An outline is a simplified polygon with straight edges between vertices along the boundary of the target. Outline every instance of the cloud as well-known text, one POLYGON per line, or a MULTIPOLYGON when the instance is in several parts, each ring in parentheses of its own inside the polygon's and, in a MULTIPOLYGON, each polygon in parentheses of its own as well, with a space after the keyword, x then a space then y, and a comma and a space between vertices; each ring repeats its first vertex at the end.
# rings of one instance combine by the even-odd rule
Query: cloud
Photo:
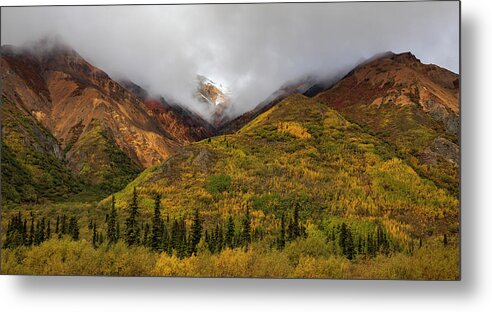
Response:
POLYGON ((459 67, 459 2, 433 2, 270 4, 128 6, 70 7, 30 7, 2 8, 1 33, 2 44, 24 45, 47 36, 59 36, 89 61, 115 78, 128 78, 155 94, 161 94, 174 99, 194 110, 206 114, 203 105, 192 98, 197 74, 202 74, 228 87, 233 98, 234 112, 238 114, 251 109, 286 82, 309 74, 327 78, 348 71, 360 61, 375 54, 386 51, 400 52, 411 51, 425 63, 433 63, 457 72, 459 67))

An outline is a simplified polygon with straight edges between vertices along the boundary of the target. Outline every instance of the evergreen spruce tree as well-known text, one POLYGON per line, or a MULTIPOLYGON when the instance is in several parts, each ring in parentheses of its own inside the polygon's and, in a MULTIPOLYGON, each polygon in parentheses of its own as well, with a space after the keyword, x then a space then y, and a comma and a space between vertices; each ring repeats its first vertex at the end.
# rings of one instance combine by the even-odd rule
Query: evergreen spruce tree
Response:
POLYGON ((202 230, 202 226, 198 209, 196 207, 193 216, 191 229, 190 238, 190 254, 196 254, 197 248, 198 243, 200 242, 202 230))
POLYGON ((143 233, 142 245, 144 245, 146 247, 150 247, 151 243, 151 241, 150 228, 148 223, 144 223, 146 224, 143 227, 143 233))
POLYGON ((224 247, 224 237, 222 228, 218 223, 216 226, 216 230, 217 234, 216 235, 217 251, 220 252, 224 247))
POLYGON ((209 237, 208 230, 205 230, 204 235, 204 240, 206 244, 208 249, 212 252, 210 249, 210 242, 209 237))
POLYGON ((160 204, 161 198, 160 194, 156 194, 154 201, 155 201, 154 208, 154 215, 152 221, 152 226, 151 241, 150 246, 152 250, 161 252, 164 248, 165 242, 164 244, 163 230, 163 226, 164 226, 162 218, 161 220, 160 208, 160 204))
POLYGON ((292 219, 289 219, 289 223, 287 227, 287 239, 288 241, 292 241, 293 240, 295 235, 294 234, 294 230, 293 225, 294 223, 292 219))
POLYGON ((6 239, 3 245, 4 248, 15 248, 19 246, 24 245, 26 238, 26 234, 24 228, 25 228, 24 223, 25 225, 26 220, 22 221, 22 217, 19 211, 19 214, 10 218, 7 227, 6 235, 6 239))
POLYGON ((296 203, 294 207, 293 220, 294 226, 293 235, 294 233, 294 238, 296 238, 300 236, 300 230, 299 211, 299 203, 296 203))
POLYGON ((250 216, 249 207, 248 207, 242 221, 241 238, 241 244, 244 246, 248 246, 251 240, 251 220, 250 216))
POLYGON ((45 236, 46 222, 45 217, 43 217, 40 225, 40 231, 39 236, 40 236, 39 240, 41 244, 44 240, 45 242, 45 236))
POLYGON ((180 254, 181 254, 180 258, 183 258, 191 255, 191 251, 189 247, 189 239, 188 232, 186 227, 185 218, 181 219, 180 227, 181 229, 181 250, 180 254))
POLYGON ((299 237, 301 232, 300 229, 299 218, 298 214, 299 212, 299 204, 296 203, 294 207, 293 215, 289 225, 288 224, 287 232, 288 240, 290 241, 294 240, 299 237))
POLYGON ((41 242, 41 223, 39 219, 36 221, 35 232, 34 241, 34 245, 39 245, 41 242))
POLYGON ((79 230, 78 221, 76 217, 71 217, 69 223, 69 233, 67 234, 70 234, 73 240, 79 240, 79 230))
POLYGON ((7 227, 6 238, 6 243, 5 241, 4 247, 10 247, 14 248, 16 247, 15 240, 16 233, 17 231, 15 223, 16 223, 16 218, 15 216, 10 219, 7 227))
POLYGON ((383 230, 382 239, 382 243, 381 248, 382 252, 384 255, 388 255, 390 251, 390 241, 388 237, 388 234, 384 231, 383 230))
POLYGON ((63 236, 63 235, 67 234, 67 220, 66 215, 62 215, 61 222, 59 237, 63 236))
POLYGON ((448 245, 448 240, 446 232, 443 236, 443 245, 446 246, 448 245))
POLYGON ((59 215, 57 215, 55 228, 55 232, 58 236, 59 232, 59 227, 60 219, 59 215))
POLYGON ((51 224, 50 226, 51 220, 48 220, 46 232, 46 238, 47 240, 51 239, 51 224))
POLYGON ((354 248, 353 237, 350 228, 347 228, 347 238, 345 256, 348 258, 346 259, 353 260, 354 258, 354 248))
POLYGON ((338 244, 340 248, 341 253, 346 256, 347 254, 348 235, 348 228, 344 221, 340 227, 339 233, 338 244))
POLYGON ((161 240, 162 251, 164 251, 168 254, 170 255, 172 254, 172 250, 169 236, 168 229, 168 223, 161 220, 162 237, 161 240))
POLYGON ((338 240, 338 244, 342 253, 345 257, 350 260, 354 259, 355 253, 354 245, 354 241, 352 236, 352 232, 345 222, 344 221, 340 227, 340 232, 338 240))
POLYGON ((115 198, 113 194, 112 196, 111 210, 108 217, 107 226, 107 233, 108 243, 110 244, 114 244, 117 242, 118 238, 118 234, 117 225, 118 221, 117 218, 117 212, 115 206, 115 198))
POLYGON ((280 232, 278 242, 278 247, 279 249, 283 249, 285 246, 285 230, 286 232, 285 225, 285 215, 286 214, 282 213, 281 218, 280 232))
POLYGON ((207 233, 207 242, 209 249, 209 250, 211 253, 215 253, 216 249, 215 235, 214 230, 213 228, 210 232, 210 234, 207 233))
POLYGON ((67 225, 66 231, 68 235, 73 236, 73 221, 71 216, 70 218, 67 225))
POLYGON ((176 252, 177 256, 181 259, 189 255, 189 250, 187 242, 187 235, 186 226, 183 218, 177 224, 177 241, 176 252))
POLYGON ((98 240, 97 225, 94 221, 92 224, 92 244, 94 248, 97 248, 98 242, 98 240))
POLYGON ((377 252, 382 253, 386 255, 389 253, 389 241, 383 227, 381 223, 378 223, 376 228, 376 232, 374 242, 375 255, 377 252))
POLYGON ((39 220, 36 220, 34 228, 34 234, 33 241, 33 245, 38 245, 39 243, 39 220))
POLYGON ((79 230, 78 221, 74 216, 73 218, 73 229, 72 238, 75 240, 79 240, 79 230))
POLYGON ((27 222, 27 216, 24 220, 23 225, 23 245, 27 245, 28 243, 28 239, 27 222))
POLYGON ((27 219, 26 217, 23 221, 22 216, 20 212, 19 213, 17 220, 17 234, 14 239, 15 245, 18 246, 25 245, 26 240, 27 236, 27 219))
POLYGON ((131 246, 139 244, 140 233, 140 229, 138 220, 139 216, 138 197, 136 190, 136 187, 134 187, 132 200, 129 206, 129 215, 126 221, 126 231, 125 240, 128 246, 131 246))
POLYGON ((171 242, 170 246, 171 250, 175 250, 178 249, 179 241, 179 227, 177 219, 173 220, 173 223, 171 231, 171 242))
POLYGON ((363 252, 362 237, 358 236, 357 243, 357 252, 358 254, 362 254, 363 252))
POLYGON ((28 245, 30 246, 34 243, 35 229, 34 220, 34 216, 31 216, 31 223, 30 227, 29 240, 28 245))
POLYGON ((366 242, 366 255, 369 257, 374 257, 376 254, 375 246, 374 245, 374 241, 372 235, 369 233, 367 233, 366 242))
POLYGON ((119 221, 117 221, 116 226, 116 240, 117 242, 120 238, 121 237, 120 232, 120 225, 119 221))
POLYGON ((6 240, 3 245, 4 248, 9 248, 11 245, 11 234, 12 228, 11 221, 10 219, 7 228, 6 236, 6 240))
POLYGON ((227 220, 226 227, 225 243, 225 247, 233 248, 234 246, 234 241, 235 229, 233 217, 230 214, 227 220))

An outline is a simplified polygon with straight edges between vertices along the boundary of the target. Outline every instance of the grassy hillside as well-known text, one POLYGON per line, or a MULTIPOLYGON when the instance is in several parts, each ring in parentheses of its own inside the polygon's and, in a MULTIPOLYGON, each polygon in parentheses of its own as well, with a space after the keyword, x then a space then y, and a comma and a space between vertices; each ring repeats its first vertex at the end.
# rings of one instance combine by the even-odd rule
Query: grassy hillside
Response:
POLYGON ((37 202, 49 199, 62 199, 80 191, 82 187, 81 180, 73 176, 66 166, 63 154, 55 138, 31 116, 7 99, 2 97, 2 155, 1 159, 2 179, 2 204, 25 202, 37 202))
MULTIPOLYGON (((459 279, 459 204, 456 196, 420 175, 404 160, 398 158, 399 152, 390 144, 348 121, 323 101, 295 94, 258 117, 234 135, 215 137, 183 147, 178 153, 162 164, 147 169, 115 196, 122 241, 134 188, 138 194, 140 241, 137 247, 107 244, 107 232, 111 203, 110 197, 87 209, 80 203, 32 208, 38 220, 43 217, 52 220, 61 213, 79 216, 80 241, 72 242, 52 239, 38 246, 18 248, 16 255, 25 265, 20 266, 13 262, 13 251, 7 250, 2 260, 6 271, 21 273, 154 275, 371 278, 459 279), (150 240, 155 193, 162 194, 162 218, 166 229, 164 253, 154 252, 150 240), (33 259, 41 259, 44 252, 80 255, 88 259, 76 258, 87 264, 82 267, 71 263, 71 256, 50 269, 45 265, 34 265, 33 259), (202 229, 200 242, 194 249, 181 249, 177 232, 181 226, 185 229, 183 240, 187 245, 192 241, 195 211, 199 212, 202 229), (99 225, 95 242, 91 226, 94 222, 99 225), (246 219, 250 226, 247 241, 244 237, 246 219), (231 241, 227 244, 227 230, 232 225, 231 241)), ((6 218, 16 214, 12 210, 6 218)))
POLYGON ((121 189, 131 181, 141 172, 141 168, 137 165, 115 145, 109 133, 99 121, 95 120, 89 125, 90 131, 85 132, 74 145, 70 146, 70 150, 67 155, 60 147, 57 141, 48 130, 41 125, 35 118, 4 97, 2 101, 2 199, 5 204, 32 203, 38 203, 46 201, 63 201, 82 191, 97 194, 107 194, 121 189), (67 158, 78 159, 70 164, 67 158))
POLYGON ((197 206, 210 221, 232 214, 241 214, 250 206, 257 226, 273 226, 269 220, 270 215, 278 216, 300 203, 300 213, 307 222, 317 222, 320 218, 335 217, 358 220, 382 220, 394 235, 406 240, 458 232, 458 199, 447 191, 438 187, 431 181, 421 177, 383 141, 365 132, 358 126, 347 121, 322 101, 295 94, 260 116, 234 135, 216 137, 193 144, 163 164, 149 169, 116 196, 122 206, 129 199, 134 186, 141 192, 141 205, 150 209, 152 193, 159 192, 164 195, 163 203, 167 212, 172 215, 187 215, 197 206))

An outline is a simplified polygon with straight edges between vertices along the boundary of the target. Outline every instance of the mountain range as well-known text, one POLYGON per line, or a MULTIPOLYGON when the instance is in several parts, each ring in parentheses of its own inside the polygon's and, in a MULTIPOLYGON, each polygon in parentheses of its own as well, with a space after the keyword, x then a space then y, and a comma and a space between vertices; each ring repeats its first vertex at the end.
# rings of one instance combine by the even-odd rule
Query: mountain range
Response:
MULTIPOLYGON (((2 196, 4 200, 16 202, 52 199, 79 192, 86 187, 97 187, 109 192, 121 190, 146 168, 169 168, 171 164, 184 157, 190 166, 210 170, 209 161, 223 159, 208 147, 197 152, 195 142, 210 138, 228 137, 225 141, 234 146, 245 140, 259 145, 284 140, 287 134, 300 138, 313 138, 325 134, 315 127, 326 126, 327 118, 337 126, 356 125, 361 137, 369 136, 379 143, 366 143, 369 150, 376 145, 385 146, 421 177, 456 195, 458 191, 459 139, 459 76, 438 66, 422 64, 412 53, 386 53, 364 62, 338 81, 329 84, 310 77, 287 83, 250 111, 232 118, 225 113, 233 104, 226 90, 204 76, 198 75, 196 96, 213 108, 212 118, 208 120, 178 103, 174 103, 162 97, 153 97, 145 90, 129 80, 117 81, 108 76, 105 72, 89 63, 70 47, 60 44, 47 48, 41 40, 37 45, 29 49, 6 46, 1 47, 2 91, 2 196), (298 121, 307 116, 315 118, 318 124, 307 127, 298 121), (298 111, 307 107, 316 107, 313 111, 298 111)), ((355 144, 353 138, 340 144, 355 144)), ((194 175, 192 181, 201 181, 194 175)))
POLYGON ((31 146, 39 146, 38 151, 50 158, 49 162, 64 167, 74 176, 87 184, 100 185, 113 190, 122 187, 144 168, 162 162, 184 144, 210 136, 214 130, 204 119, 180 106, 168 104, 164 99, 153 99, 144 95, 145 91, 132 83, 118 83, 101 70, 91 65, 71 48, 59 44, 53 47, 45 47, 41 42, 31 49, 22 49, 10 46, 2 46, 2 98, 4 114, 2 140, 6 151, 12 151, 18 163, 27 165, 22 170, 31 176, 52 176, 58 174, 40 164, 32 163, 31 146))

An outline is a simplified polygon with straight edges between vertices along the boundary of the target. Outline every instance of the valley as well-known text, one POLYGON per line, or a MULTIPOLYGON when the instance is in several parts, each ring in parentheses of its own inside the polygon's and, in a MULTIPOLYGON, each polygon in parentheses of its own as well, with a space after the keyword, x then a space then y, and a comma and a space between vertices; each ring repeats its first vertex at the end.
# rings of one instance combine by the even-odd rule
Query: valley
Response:
POLYGON ((210 120, 164 97, 153 96, 131 81, 115 81, 68 47, 58 47, 42 54, 31 53, 12 47, 2 47, 2 272, 7 274, 256 277, 456 280, 460 278, 460 173, 459 76, 435 65, 422 64, 412 53, 384 54, 361 64, 338 81, 325 86, 310 78, 286 84, 250 111, 240 116, 227 116, 228 107, 235 104, 210 80, 200 75, 197 94, 216 109, 210 120))

